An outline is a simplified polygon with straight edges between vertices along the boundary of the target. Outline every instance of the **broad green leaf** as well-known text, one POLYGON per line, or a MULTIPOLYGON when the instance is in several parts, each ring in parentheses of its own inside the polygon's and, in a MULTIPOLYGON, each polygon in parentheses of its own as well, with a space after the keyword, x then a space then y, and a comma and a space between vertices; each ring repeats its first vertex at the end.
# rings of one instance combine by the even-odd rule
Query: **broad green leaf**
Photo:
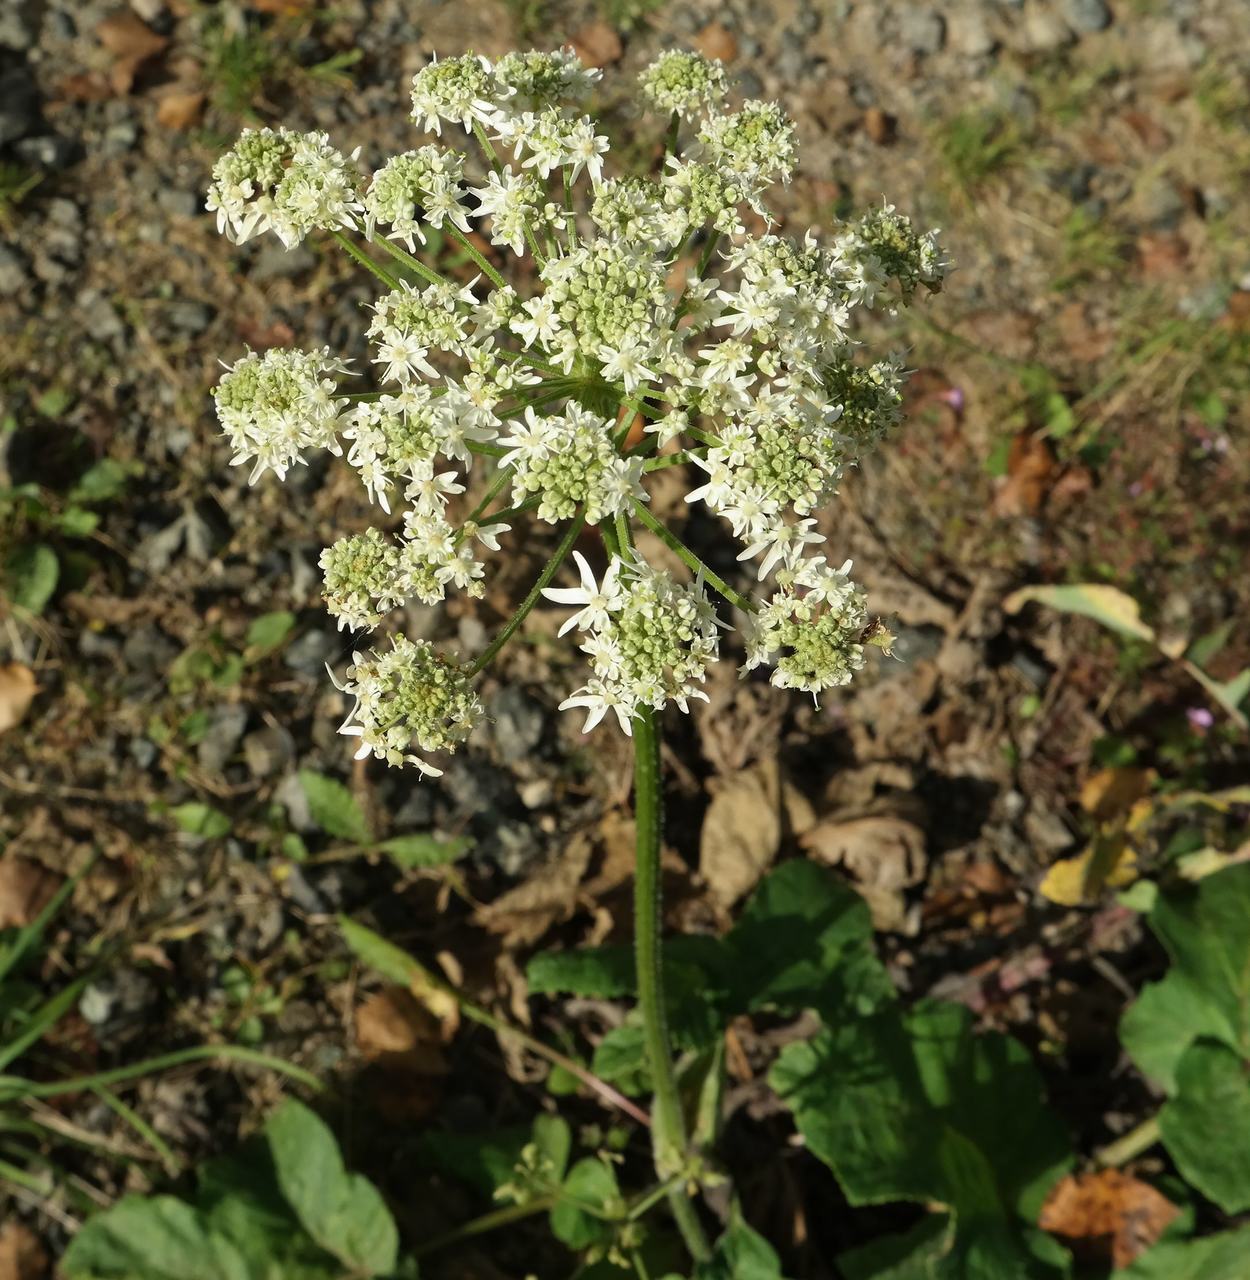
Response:
POLYGON ((1250 1229, 1241 1229, 1190 1241, 1161 1243, 1150 1249, 1128 1267, 1114 1272, 1111 1280, 1246 1280, 1250 1255, 1250 1229))
POLYGON ((1107 628, 1128 637, 1154 643, 1156 636, 1155 630, 1141 620, 1138 603, 1122 591, 1108 585, 1086 583, 1069 585, 1025 587, 1012 593, 1003 601, 1003 608, 1009 613, 1018 612, 1027 602, 1036 602, 1061 612, 1076 614, 1091 618, 1107 628))
POLYGON ((370 844, 373 838, 365 814, 346 786, 336 780, 303 768, 298 776, 308 802, 313 820, 323 830, 334 837, 358 844, 370 844))
POLYGON ((838 1266, 844 1280, 935 1280, 939 1273, 938 1269, 950 1252, 954 1236, 952 1219, 949 1214, 930 1214, 906 1232, 886 1236, 838 1256, 838 1266))
POLYGON ((346 917, 341 917, 339 924, 345 940, 350 948, 365 965, 394 982, 407 986, 428 984, 429 978, 427 970, 406 952, 383 939, 375 932, 346 917))
POLYGON ((1204 1195, 1232 1215, 1250 1208, 1250 1080, 1245 1059, 1226 1044, 1200 1039, 1187 1047, 1176 1068, 1176 1094, 1162 1108, 1159 1118, 1161 1136, 1180 1173, 1204 1195))
POLYGON ((627 946, 613 946, 560 952, 543 952, 533 957, 527 965, 526 976, 531 994, 572 994, 585 997, 614 998, 633 994, 637 990, 633 951, 627 946))
POLYGON ((60 532, 67 537, 86 537, 95 531, 99 523, 99 516, 95 513, 79 507, 70 506, 57 517, 56 524, 60 532))
POLYGON ((552 1233, 571 1249, 580 1250, 593 1244, 610 1242, 615 1229, 607 1217, 620 1214, 623 1208, 614 1169, 602 1160, 594 1157, 586 1157, 573 1165, 562 1185, 559 1200, 549 1213, 552 1233))
POLYGON ((245 645, 250 649, 262 654, 277 648, 288 636, 296 624, 296 618, 293 612, 282 610, 263 614, 255 618, 248 627, 245 638, 245 645))
POLYGON ((387 853, 394 862, 403 869, 440 866, 453 862, 463 855, 471 846, 471 840, 461 837, 443 840, 429 834, 410 834, 395 837, 382 841, 376 847, 381 851, 387 853))
POLYGON ((558 1183, 564 1178, 572 1148, 572 1136, 568 1124, 559 1116, 541 1113, 534 1119, 531 1140, 543 1158, 542 1168, 549 1171, 553 1181, 558 1183))
POLYGON ((628 1021, 620 1026, 611 1029, 596 1046, 591 1065, 594 1074, 616 1085, 628 1094, 637 1096, 650 1091, 650 1075, 647 1061, 643 1029, 639 1023, 628 1021))
POLYGON ((1220 1041, 1250 1063, 1250 866, 1235 866, 1200 879, 1188 892, 1160 894, 1149 916, 1149 923, 1169 954, 1172 964, 1162 981, 1146 987, 1124 1016, 1120 1030, 1124 1046, 1140 1068, 1172 1095, 1177 1091, 1176 1069, 1188 1046, 1200 1037, 1220 1041))
POLYGON ((346 1265, 370 1275, 385 1274, 395 1269, 398 1253, 398 1231, 380 1193, 361 1175, 347 1173, 336 1140, 328 1127, 308 1107, 289 1099, 270 1118, 263 1130, 273 1158, 276 1177, 285 1198, 311 1238, 346 1265))
POLYGON ((112 458, 105 458, 91 466, 79 479, 70 494, 71 501, 86 504, 106 502, 120 495, 131 476, 142 470, 136 463, 124 464, 112 458))
POLYGON ((217 838, 228 834, 232 825, 230 818, 223 812, 205 803, 193 801, 182 804, 169 811, 180 831, 199 837, 207 839, 217 838))
POLYGON ((5 562, 4 587, 11 603, 15 606, 36 615, 41 614, 55 591, 60 573, 59 559, 52 548, 42 543, 28 543, 17 546, 5 562))
POLYGON ((480 1193, 484 1200, 490 1201, 497 1189, 511 1181, 525 1145, 533 1139, 533 1130, 523 1126, 511 1126, 482 1132, 430 1131, 422 1135, 418 1148, 421 1165, 451 1174, 480 1193))
POLYGON ((696 1268, 695 1280, 783 1280, 779 1259, 775 1251, 763 1236, 750 1227, 743 1218, 739 1204, 735 1202, 732 1207, 727 1228, 716 1244, 713 1259, 696 1268))
POLYGON ((1046 1193, 1071 1162, 1065 1135, 1043 1104, 1041 1083, 1025 1049, 1012 1039, 997 1035, 973 1036, 969 1011, 959 1005, 924 1002, 906 1016, 893 1009, 826 1027, 809 1042, 787 1046, 770 1076, 778 1095, 791 1106, 809 1149, 832 1168, 853 1206, 902 1199, 950 1207, 955 1219, 954 1253, 1003 1277, 1054 1277, 1056 1269, 1035 1259, 1022 1228, 1035 1219, 1046 1193))
POLYGON ((230 1241, 211 1232, 202 1214, 189 1204, 170 1196, 144 1197, 130 1196, 87 1221, 70 1244, 60 1263, 67 1280, 254 1280, 245 1259, 230 1241))

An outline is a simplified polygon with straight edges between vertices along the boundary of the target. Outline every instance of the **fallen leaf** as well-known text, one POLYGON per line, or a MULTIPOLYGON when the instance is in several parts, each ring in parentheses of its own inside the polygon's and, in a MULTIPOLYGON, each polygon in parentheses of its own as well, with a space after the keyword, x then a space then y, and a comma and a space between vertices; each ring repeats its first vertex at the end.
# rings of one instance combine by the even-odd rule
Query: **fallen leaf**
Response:
POLYGON ((0 857, 0 928, 24 927, 32 922, 49 902, 64 879, 35 861, 10 854, 0 857))
POLYGON ((1026 587, 1013 592, 1003 600, 1003 610, 1010 614, 1017 613, 1026 603, 1037 602, 1059 611, 1089 617, 1119 634, 1153 643, 1157 640, 1155 630, 1142 621, 1138 603, 1125 593, 1109 585, 1084 583, 1061 586, 1026 587))
POLYGON ((156 111, 156 120, 163 127, 178 131, 186 130, 199 122, 207 96, 201 91, 179 91, 167 93, 160 98, 156 111))
POLYGON ((1138 238, 1136 249, 1139 268, 1144 276, 1151 279, 1169 278, 1177 276, 1187 270, 1189 255, 1189 246, 1184 238, 1174 233, 1144 233, 1138 238))
POLYGON ((604 67, 616 62, 621 58, 623 51, 621 39, 614 27, 600 19, 584 25, 571 38, 572 47, 582 62, 594 67, 604 67))
POLYGON ((1123 815, 1148 793, 1156 777, 1154 771, 1135 767, 1111 767, 1098 770, 1085 781, 1080 792, 1080 806, 1100 823, 1123 815))
POLYGON ((578 832, 569 841, 560 855, 541 868, 526 881, 475 912, 475 921, 494 933, 502 935, 504 947, 527 946, 536 942, 554 925, 570 917, 576 905, 579 886, 591 860, 592 840, 586 832, 578 832))
POLYGON ((896 138, 896 119, 878 107, 873 106, 864 111, 863 124, 865 132, 871 141, 878 146, 890 145, 896 138))
POLYGON ((1106 1169, 1091 1173, 1064 1176, 1052 1189, 1041 1210, 1039 1226, 1068 1242, 1083 1263, 1126 1267, 1157 1242, 1168 1225, 1179 1215, 1180 1209, 1149 1184, 1115 1169, 1106 1169))
POLYGON ((10 663, 0 668, 0 734, 15 727, 25 718, 38 687, 31 669, 19 663, 10 663))
POLYGON ((0 1280, 41 1280, 47 1273, 49 1262, 48 1256, 40 1241, 25 1224, 11 1219, 0 1226, 0 1280))
POLYGON ((1038 887, 1039 892, 1050 901, 1063 906, 1086 906, 1095 904, 1106 889, 1126 887, 1136 879, 1137 855, 1122 829, 1101 830, 1082 853, 1074 857, 1060 860, 1051 865, 1038 887))
POLYGON ((723 62, 731 62, 737 57, 738 49, 736 38, 721 22, 713 20, 696 33, 691 42, 696 50, 707 58, 719 60, 723 62))
POLYGON ((1029 431, 1020 432, 1012 441, 1007 462, 1007 477, 995 495, 992 506, 994 513, 999 516, 1033 516, 1039 512, 1048 495, 1057 472, 1057 465, 1053 449, 1046 439, 1029 431))
POLYGON ((855 886, 868 903, 877 930, 904 931, 911 927, 903 890, 922 882, 927 869, 926 837, 920 827, 905 818, 888 813, 844 819, 832 819, 821 822, 798 841, 815 859, 830 865, 842 865, 851 876, 855 886))
POLYGON ((128 93, 139 70, 148 61, 163 51, 169 43, 168 38, 157 34, 130 9, 118 9, 98 23, 95 30, 96 37, 115 60, 108 79, 114 92, 120 95, 128 93))
POLYGON ((1152 151, 1163 150, 1170 144, 1171 138, 1166 129, 1148 113, 1135 109, 1124 111, 1121 117, 1142 143, 1152 151))
POLYGON ((779 770, 775 761, 766 761, 734 774, 723 781, 713 797, 704 818, 700 836, 700 871, 717 903, 728 908, 754 888, 775 859, 780 847, 782 831, 781 794, 779 770))
POLYGON ((382 1114, 391 1120, 419 1120, 431 1115, 442 1101, 442 1080, 450 1071, 442 1048, 443 1034, 439 1019, 404 986, 389 986, 367 998, 355 1013, 356 1044, 368 1066, 369 1096, 382 1114))
POLYGON ((288 347, 294 344, 296 334, 290 325, 280 320, 263 327, 259 321, 241 317, 235 326, 239 334, 251 349, 262 352, 274 347, 288 347))

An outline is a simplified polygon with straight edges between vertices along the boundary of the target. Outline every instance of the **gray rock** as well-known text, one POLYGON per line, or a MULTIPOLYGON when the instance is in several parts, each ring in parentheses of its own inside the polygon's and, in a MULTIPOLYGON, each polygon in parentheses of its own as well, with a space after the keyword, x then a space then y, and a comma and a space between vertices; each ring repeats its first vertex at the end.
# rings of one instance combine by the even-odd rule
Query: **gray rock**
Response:
POLYGON ((492 833, 492 838, 486 846, 487 856, 491 856, 505 874, 518 877, 540 854, 542 848, 530 823, 506 822, 500 824, 492 833))
POLYGON ((177 217, 194 217, 203 210, 203 198, 196 192, 172 188, 160 190, 157 195, 157 203, 165 212, 177 217))
POLYGON ((944 18, 935 10, 908 6, 904 8, 899 25, 899 37, 906 48, 917 55, 926 56, 939 52, 945 43, 946 25, 944 18))
POLYGON ((258 254, 250 273, 252 280, 260 282, 271 280, 292 278, 308 271, 315 267, 317 260, 315 255, 301 244, 287 251, 280 243, 266 245, 258 254))
POLYGON ((247 708, 238 704, 227 704, 217 708, 213 713, 209 728, 197 746, 197 760, 205 770, 212 773, 221 773, 233 755, 245 730, 248 718, 247 708))
POLYGON ((1176 227, 1185 213, 1187 207, 1184 199, 1173 183, 1166 177, 1160 177, 1148 185, 1140 195, 1140 206, 1142 219, 1153 228, 1160 230, 1170 230, 1176 227))
POLYGON ((211 307, 204 303, 192 300, 183 299, 170 302, 165 309, 166 321, 171 328, 191 336, 196 336, 204 332, 211 323, 215 313, 211 307))
POLYGON ((39 30, 39 5, 33 0, 8 0, 0 11, 0 46, 19 51, 27 50, 35 43, 39 30))
POLYGON ((302 674, 317 677, 325 676, 325 664, 345 645, 335 632, 311 630, 298 637, 283 651, 283 662, 289 668, 302 674))
POLYGON ((27 279, 27 269, 24 259, 16 250, 0 243, 0 297, 12 297, 20 291, 27 279))
POLYGON ((131 757, 141 769, 148 769, 156 760, 159 754, 157 746, 149 740, 144 738, 132 738, 128 745, 128 751, 131 757))
POLYGON ((1112 23, 1112 15, 1105 0, 1066 0, 1062 7, 1063 15, 1074 30, 1083 33, 1092 33, 1104 30, 1112 23))
POLYGON ((532 753, 542 740, 544 725, 543 708, 519 686, 508 685, 491 702, 489 710, 493 719, 492 732, 496 746, 502 759, 509 764, 516 764, 532 753))
POLYGON ((101 149, 105 154, 118 155, 128 152, 136 146, 138 139, 138 126, 133 120, 122 120, 105 128, 101 143, 101 149))
POLYGON ((163 673, 179 653, 179 647, 155 625, 148 624, 129 631, 122 644, 122 657, 130 668, 148 673, 163 673))
POLYGON ((23 65, 0 74, 0 145, 6 145, 26 136, 37 127, 39 120, 39 97, 37 87, 28 70, 23 65))
POLYGON ((308 833, 320 830, 312 817, 310 806, 302 784, 296 772, 291 772, 285 776, 274 792, 274 799, 286 809, 288 820, 293 828, 299 833, 308 833))
POLYGON ((88 288, 80 291, 76 298, 75 305, 84 330, 91 339, 103 342, 122 337, 126 331, 125 324, 110 302, 96 290, 88 288))
POLYGON ((292 735, 282 726, 267 726, 247 735, 243 740, 243 751, 250 772, 256 777, 266 778, 285 771, 295 759, 295 744, 292 735))
POLYGON ((951 13, 949 20, 949 44, 953 50, 967 57, 978 58, 988 56, 995 49, 996 41, 991 30, 983 5, 975 4, 951 13))
POLYGON ((1031 52, 1049 52, 1059 49, 1072 42, 1074 36, 1067 24, 1059 15, 1046 8, 1032 8, 1026 14, 1021 32, 1024 48, 1031 52))
POLYGON ((79 147, 75 141, 56 134, 48 134, 21 139, 13 145, 13 151, 20 161, 33 168, 47 172, 56 172, 68 167, 78 157, 79 147))

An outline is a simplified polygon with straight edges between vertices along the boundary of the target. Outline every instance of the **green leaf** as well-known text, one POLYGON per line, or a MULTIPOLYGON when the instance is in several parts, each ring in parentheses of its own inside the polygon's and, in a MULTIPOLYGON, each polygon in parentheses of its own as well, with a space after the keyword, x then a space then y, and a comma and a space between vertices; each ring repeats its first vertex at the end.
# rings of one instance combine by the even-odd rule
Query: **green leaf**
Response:
POLYGON ((1177 1093, 1176 1069, 1188 1046, 1200 1038, 1217 1040, 1236 1052, 1243 1061, 1250 1061, 1250 866, 1235 866, 1203 878, 1187 892, 1159 895, 1149 917, 1150 926, 1163 944, 1173 964, 1161 981, 1147 986, 1122 1019, 1120 1033, 1125 1048, 1141 1070, 1159 1083, 1169 1094, 1177 1093))
POLYGON ((371 843, 372 835, 365 815, 350 791, 340 782, 306 769, 301 769, 298 776, 308 802, 313 820, 327 833, 340 839, 363 845, 371 843))
POLYGON ((810 1041, 785 1048, 770 1075, 777 1094, 790 1105, 809 1149, 833 1170, 851 1204, 861 1205, 901 1199, 947 1206, 955 1215, 955 1253, 984 1263, 986 1276, 1053 1277, 1058 1271, 1035 1258, 1023 1226, 1035 1220, 1045 1194, 1072 1161, 1061 1128, 1043 1105, 1041 1083, 1025 1049, 1015 1041, 999 1035, 973 1036, 969 1011, 962 1006, 925 1002, 904 1016, 893 1008, 868 1018, 848 1019, 822 1030, 810 1041))
POLYGON ((199 802, 188 802, 171 809, 170 814, 181 831, 206 839, 218 838, 229 833, 232 825, 230 818, 223 812, 205 803, 199 802))
POLYGON ((390 838, 379 843, 375 848, 388 854, 397 865, 404 869, 424 868, 445 865, 455 861, 471 848, 472 841, 463 837, 442 840, 430 834, 410 834, 390 838))
POLYGON ((398 1255, 398 1231, 380 1193, 361 1175, 347 1173, 334 1134, 309 1108, 289 1099, 271 1116, 263 1131, 273 1157, 276 1176, 284 1197, 311 1238, 346 1265, 370 1275, 385 1274, 395 1269, 398 1255))
POLYGON ((114 459, 104 458, 88 469, 79 479, 70 494, 70 501, 88 505, 106 502, 119 496, 123 491, 129 479, 140 470, 137 464, 124 464, 114 459))
POLYGON ((57 529, 67 537, 87 537, 98 527, 99 517, 96 513, 72 506, 61 512, 56 521, 57 529))
POLYGON ((633 951, 627 945, 559 952, 543 952, 533 957, 527 965, 526 978, 532 995, 565 993, 594 998, 616 998, 632 994, 637 990, 633 951))
POLYGON ((1245 1280, 1250 1249, 1250 1229, 1241 1229, 1190 1241, 1161 1243, 1150 1249, 1128 1267, 1113 1273, 1113 1280, 1245 1280))
POLYGON ((406 986, 429 985, 429 972, 414 958, 400 948, 382 938, 375 932, 346 917, 340 917, 340 928, 349 947, 365 965, 393 982, 406 986))
POLYGON ((79 1231, 62 1258, 61 1268, 68 1280, 252 1280, 252 1274, 242 1255, 229 1240, 211 1232, 202 1214, 190 1205, 171 1196, 143 1197, 129 1195, 108 1210, 91 1218, 79 1231))
POLYGON ((1037 602, 1059 611, 1089 617, 1111 630, 1128 637, 1155 643, 1156 631, 1141 620, 1138 602, 1116 588, 1102 584, 1083 584, 1027 587, 1013 592, 1003 602, 1003 609, 1013 614, 1029 602, 1037 602))
POLYGON ((1180 1173, 1205 1196, 1231 1215, 1250 1208, 1250 1086, 1245 1058, 1228 1046, 1211 1040, 1199 1040, 1187 1047, 1176 1069, 1176 1096, 1166 1103, 1159 1114, 1160 1134, 1180 1173))
POLYGON ((49 418, 58 418, 74 403, 74 394, 66 388, 54 386, 40 394, 34 401, 34 407, 40 415, 49 418))
POLYGON ((423 1134, 418 1147, 421 1166, 451 1174, 479 1192, 483 1199, 490 1200, 497 1189, 511 1181, 525 1145, 533 1139, 533 1130, 523 1126, 511 1126, 481 1132, 433 1131, 423 1134))
POLYGON ((747 1224, 743 1218, 739 1204, 735 1201, 731 1208, 728 1226, 716 1244, 712 1260, 697 1267, 694 1280, 783 1280, 778 1256, 766 1239, 747 1224))
POLYGON ((263 614, 255 618, 248 627, 245 638, 245 646, 259 654, 268 653, 281 645, 296 625, 296 615, 286 609, 263 614))
POLYGON ((950 1214, 930 1214, 908 1231, 874 1240, 867 1245, 839 1254, 837 1263, 844 1280, 935 1280, 944 1259, 949 1255, 953 1242, 953 1222, 950 1214))
POLYGON ((646 1054, 644 1031, 639 1023, 630 1021, 609 1030, 595 1049, 591 1065, 594 1074, 622 1089, 625 1093, 636 1096, 650 1092, 650 1074, 646 1054))
POLYGON ((552 1233, 571 1249, 580 1250, 593 1244, 609 1242, 614 1234, 614 1224, 601 1215, 619 1214, 621 1208, 619 1190, 614 1169, 599 1158, 587 1157, 574 1164, 561 1188, 561 1198, 549 1213, 552 1233))
POLYGON ((41 614, 55 591, 60 573, 59 559, 52 548, 42 543, 25 543, 14 549, 5 562, 5 586, 10 602, 15 606, 36 615, 41 614))
POLYGON ((572 1135, 567 1122, 557 1115, 541 1113, 534 1119, 531 1140, 541 1155, 543 1162, 541 1166, 549 1175, 554 1182, 559 1183, 565 1176, 572 1147, 572 1135))

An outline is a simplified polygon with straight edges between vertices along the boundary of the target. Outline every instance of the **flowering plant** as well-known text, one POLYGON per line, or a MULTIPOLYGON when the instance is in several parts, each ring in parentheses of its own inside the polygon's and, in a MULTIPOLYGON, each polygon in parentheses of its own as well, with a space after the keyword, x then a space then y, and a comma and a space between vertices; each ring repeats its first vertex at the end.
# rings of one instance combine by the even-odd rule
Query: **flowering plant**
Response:
POLYGON ((560 705, 585 711, 587 732, 608 716, 634 739, 637 831, 635 926, 637 992, 654 1100, 651 1122, 656 1166, 693 1257, 711 1256, 687 1192, 705 1176, 689 1141, 668 1038, 660 965, 658 711, 702 698, 708 666, 719 658, 726 604, 741 614, 746 671, 768 664, 774 685, 818 693, 845 684, 863 664, 864 644, 883 639, 849 570, 824 556, 815 513, 834 495, 843 471, 899 421, 903 370, 897 358, 866 359, 851 333, 855 310, 940 287, 947 265, 933 233, 922 234, 887 204, 822 240, 778 236, 764 196, 772 183, 789 181, 796 160, 795 127, 776 103, 749 100, 730 110, 724 67, 699 55, 669 50, 640 75, 644 103, 669 118, 663 165, 653 177, 614 172, 607 138, 583 108, 598 77, 568 52, 511 54, 494 63, 473 54, 430 62, 412 81, 412 118, 440 140, 393 157, 367 178, 322 135, 250 129, 215 166, 208 202, 222 231, 238 242, 272 230, 289 248, 316 229, 327 233, 383 284, 367 332, 381 390, 345 391, 348 364, 329 350, 249 352, 229 368, 216 390, 217 411, 237 463, 282 477, 313 448, 344 455, 391 526, 342 537, 321 555, 326 603, 343 628, 370 629, 408 601, 440 602, 450 588, 481 596, 486 569, 480 557, 524 517, 562 528, 553 552, 517 610, 477 660, 463 664, 399 633, 385 650, 356 653, 340 686, 355 702, 341 732, 360 738, 359 753, 438 775, 428 755, 456 747, 484 714, 472 684, 542 597, 574 610, 559 632, 579 631, 590 674, 560 705), (745 596, 705 565, 649 508, 648 477, 679 464, 698 476, 685 501, 722 520, 761 584, 745 596), (455 239, 480 272, 469 284, 447 278, 416 255, 431 227, 455 239), (636 529, 652 532, 691 570, 684 582, 640 553, 636 529), (575 544, 587 525, 598 529, 608 563, 599 577, 575 544), (475 140, 478 157, 444 142, 444 125, 475 140), (550 585, 571 552, 580 578, 572 587, 550 585), (473 483, 478 499, 461 519, 452 515, 473 483), (494 264, 519 259, 516 286, 494 264))

